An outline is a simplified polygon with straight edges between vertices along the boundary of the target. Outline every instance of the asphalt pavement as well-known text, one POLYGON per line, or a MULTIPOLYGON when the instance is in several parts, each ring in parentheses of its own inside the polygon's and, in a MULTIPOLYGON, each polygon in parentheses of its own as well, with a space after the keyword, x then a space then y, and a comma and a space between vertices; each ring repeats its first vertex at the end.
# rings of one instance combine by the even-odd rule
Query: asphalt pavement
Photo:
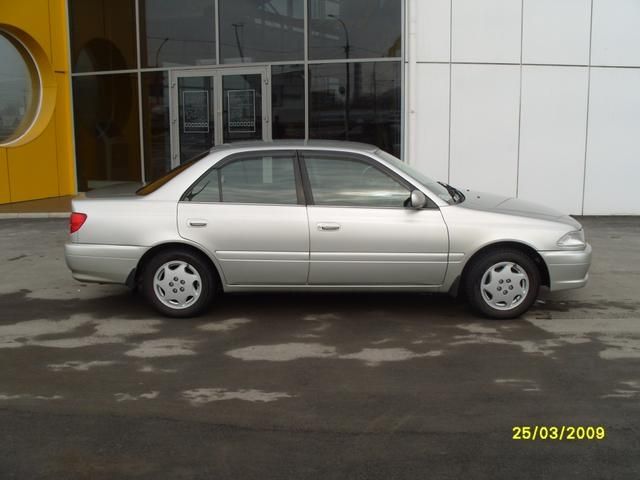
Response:
POLYGON ((73 280, 64 264, 62 246, 67 236, 67 223, 62 220, 0 220, 0 479, 445 479, 554 478, 561 479, 640 479, 640 218, 581 218, 595 251, 590 284, 582 290, 554 293, 544 291, 534 308, 520 320, 492 321, 473 316, 465 305, 445 295, 409 294, 227 294, 205 317, 176 321, 159 316, 126 287, 82 284, 73 280), (600 440, 542 440, 542 427, 584 427, 602 427, 606 437, 600 440), (537 440, 513 440, 514 427, 537 427, 537 440))

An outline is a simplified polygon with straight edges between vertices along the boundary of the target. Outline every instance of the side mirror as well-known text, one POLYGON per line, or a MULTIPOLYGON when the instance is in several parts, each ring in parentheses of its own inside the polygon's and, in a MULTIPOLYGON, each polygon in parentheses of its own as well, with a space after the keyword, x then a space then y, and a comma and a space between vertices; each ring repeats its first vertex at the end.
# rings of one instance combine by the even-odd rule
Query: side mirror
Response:
POLYGON ((415 209, 420 209, 424 208, 427 204, 428 200, 424 193, 418 190, 412 190, 410 198, 410 206, 415 209))

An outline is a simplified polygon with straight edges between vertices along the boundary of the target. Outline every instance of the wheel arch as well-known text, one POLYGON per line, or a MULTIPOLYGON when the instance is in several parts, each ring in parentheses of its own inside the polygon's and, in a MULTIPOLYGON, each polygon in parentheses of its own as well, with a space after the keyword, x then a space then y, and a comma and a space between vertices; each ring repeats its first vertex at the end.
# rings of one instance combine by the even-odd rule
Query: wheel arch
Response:
POLYGON ((505 249, 512 249, 520 251, 532 259, 539 269, 540 275, 541 285, 549 287, 550 283, 550 276, 547 264, 539 253, 531 246, 525 243, 517 241, 498 241, 483 246, 474 252, 467 260, 460 275, 454 282, 450 292, 457 296, 461 284, 463 283, 470 268, 476 260, 486 253, 491 251, 505 249))
POLYGON ((169 242, 158 244, 152 247, 145 252, 138 262, 136 267, 129 275, 126 283, 131 288, 138 286, 141 280, 141 276, 147 263, 157 254, 165 251, 177 249, 190 252, 200 256, 207 262, 213 274, 217 276, 218 283, 222 289, 223 284, 224 286, 222 272, 214 259, 204 250, 192 244, 176 241, 169 242))

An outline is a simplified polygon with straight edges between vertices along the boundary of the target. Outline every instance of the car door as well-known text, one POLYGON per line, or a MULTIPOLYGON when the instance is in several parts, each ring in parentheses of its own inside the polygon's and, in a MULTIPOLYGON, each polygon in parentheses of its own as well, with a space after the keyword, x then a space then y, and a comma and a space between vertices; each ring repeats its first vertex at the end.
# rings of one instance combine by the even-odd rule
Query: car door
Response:
POLYGON ((309 237, 307 214, 304 204, 295 152, 281 152, 265 151, 234 155, 220 162, 199 179, 185 194, 178 205, 178 223, 180 235, 201 245, 214 254, 218 260, 228 285, 297 285, 306 284, 308 275, 309 237))
POLYGON ((448 252, 448 233, 440 211, 436 206, 417 210, 405 205, 413 188, 410 184, 374 159, 366 156, 318 151, 301 151, 303 173, 307 195, 310 238, 310 260, 309 283, 315 285, 397 285, 436 286, 442 283, 446 272, 448 252))

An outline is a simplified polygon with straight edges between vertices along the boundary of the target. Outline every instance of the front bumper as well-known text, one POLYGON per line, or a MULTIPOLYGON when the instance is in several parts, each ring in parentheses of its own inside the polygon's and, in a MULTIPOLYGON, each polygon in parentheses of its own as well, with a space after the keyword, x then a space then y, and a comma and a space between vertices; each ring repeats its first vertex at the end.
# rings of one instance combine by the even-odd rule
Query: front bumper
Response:
POLYGON ((137 265, 140 259, 147 249, 145 247, 112 245, 103 245, 72 243, 65 243, 65 260, 75 279, 84 282, 125 284, 130 273, 137 265))
POLYGON ((588 271, 591 264, 592 248, 588 243, 584 250, 576 251, 545 251, 539 252, 548 267, 550 282, 549 289, 553 291, 580 288, 585 286, 588 281, 588 271))

